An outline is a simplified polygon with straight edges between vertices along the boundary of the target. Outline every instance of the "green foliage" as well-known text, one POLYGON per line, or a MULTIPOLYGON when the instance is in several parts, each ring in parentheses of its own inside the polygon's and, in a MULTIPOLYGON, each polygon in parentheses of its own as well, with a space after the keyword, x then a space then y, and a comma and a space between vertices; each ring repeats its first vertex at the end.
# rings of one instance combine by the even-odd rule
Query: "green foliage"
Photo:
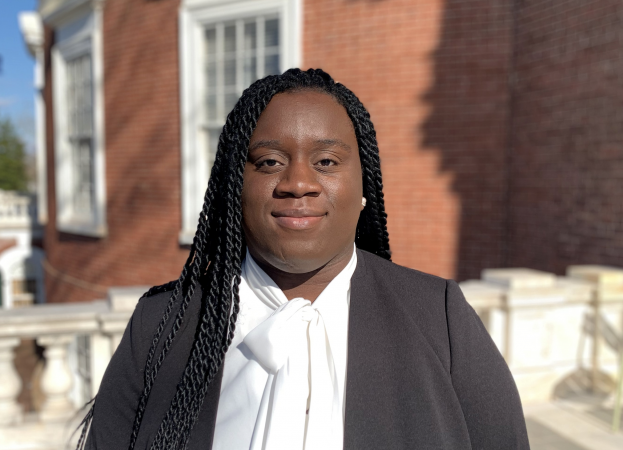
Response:
POLYGON ((13 124, 9 119, 4 119, 0 118, 0 189, 6 190, 25 191, 27 188, 27 180, 25 154, 25 146, 23 142, 19 137, 13 124))

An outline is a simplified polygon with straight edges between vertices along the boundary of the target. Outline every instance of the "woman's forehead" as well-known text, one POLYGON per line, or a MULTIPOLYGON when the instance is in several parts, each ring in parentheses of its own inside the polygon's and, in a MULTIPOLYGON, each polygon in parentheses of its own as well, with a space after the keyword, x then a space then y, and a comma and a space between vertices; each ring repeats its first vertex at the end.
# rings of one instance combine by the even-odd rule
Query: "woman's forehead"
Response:
POLYGON ((344 107, 334 98, 328 94, 311 90, 282 93, 275 95, 260 117, 251 139, 251 141, 262 139, 277 139, 289 136, 305 137, 315 140, 328 139, 341 140, 351 146, 353 139, 356 143, 353 125, 344 107))

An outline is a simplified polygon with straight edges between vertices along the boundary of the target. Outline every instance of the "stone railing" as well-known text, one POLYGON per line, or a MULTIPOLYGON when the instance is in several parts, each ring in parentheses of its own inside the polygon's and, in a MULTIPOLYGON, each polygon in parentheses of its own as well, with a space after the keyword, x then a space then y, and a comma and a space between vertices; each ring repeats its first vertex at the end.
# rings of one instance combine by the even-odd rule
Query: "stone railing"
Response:
POLYGON ((0 228, 28 227, 36 223, 36 203, 34 195, 30 194, 11 191, 0 190, 0 228))
POLYGON ((510 367, 524 403, 545 401, 565 394, 574 389, 613 392, 614 383, 621 375, 618 370, 618 362, 623 346, 623 270, 604 266, 571 266, 566 277, 558 277, 553 274, 529 269, 488 269, 483 271, 481 279, 459 283, 467 299, 477 312, 510 367))
MULTIPOLYGON (((39 437, 49 444, 49 435, 55 426, 61 430, 84 403, 84 398, 76 399, 72 393, 76 384, 81 381, 76 370, 72 370, 72 359, 76 360, 75 349, 76 337, 88 336, 88 392, 84 396, 88 399, 96 394, 109 361, 119 343, 137 301, 146 289, 145 287, 110 289, 108 300, 83 303, 37 305, 11 310, 0 311, 0 450, 4 441, 12 440, 12 445, 22 448, 30 448, 39 437), (14 351, 22 339, 34 339, 44 350, 45 365, 40 380, 40 387, 44 400, 38 412, 25 416, 17 399, 22 389, 22 382, 14 364, 14 351), (31 429, 44 430, 48 436, 35 436, 29 432, 23 432, 29 425, 31 429), (32 422, 39 424, 33 429, 32 422)), ((58 448, 52 445, 44 448, 58 448)))
MULTIPOLYGON (((565 277, 528 269, 486 269, 479 280, 470 280, 460 284, 467 299, 477 312, 510 367, 524 403, 545 401, 564 395, 566 390, 577 389, 612 392, 615 380, 621 376, 616 367, 623 348, 623 270, 598 266, 572 266, 565 277)), ((49 441, 53 424, 66 424, 85 399, 77 401, 74 394, 80 376, 72 368, 72 351, 75 360, 76 336, 88 336, 88 399, 97 392, 106 367, 120 340, 137 300, 146 287, 110 289, 108 300, 77 304, 47 304, 0 312, 0 450, 10 440, 14 448, 31 448, 23 445, 32 443, 36 433, 44 427, 43 442, 49 441), (22 339, 34 339, 44 348, 45 363, 40 384, 45 399, 38 411, 25 419, 17 400, 22 386, 14 364, 14 350, 22 339), (34 422, 40 428, 32 428, 34 422)), ((59 445, 42 448, 64 448, 59 445)))

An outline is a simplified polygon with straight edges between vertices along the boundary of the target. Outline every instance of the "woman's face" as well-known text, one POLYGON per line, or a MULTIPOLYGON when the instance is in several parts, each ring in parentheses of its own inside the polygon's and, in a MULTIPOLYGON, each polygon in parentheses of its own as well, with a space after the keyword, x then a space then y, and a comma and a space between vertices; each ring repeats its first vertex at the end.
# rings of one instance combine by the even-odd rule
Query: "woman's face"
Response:
POLYGON ((283 271, 293 273, 306 273, 317 269, 343 255, 350 255, 355 237, 357 223, 362 206, 362 175, 358 147, 353 125, 344 108, 329 95, 312 90, 278 94, 274 97, 261 115, 250 140, 248 160, 245 167, 242 197, 243 225, 247 244, 253 257, 283 271))

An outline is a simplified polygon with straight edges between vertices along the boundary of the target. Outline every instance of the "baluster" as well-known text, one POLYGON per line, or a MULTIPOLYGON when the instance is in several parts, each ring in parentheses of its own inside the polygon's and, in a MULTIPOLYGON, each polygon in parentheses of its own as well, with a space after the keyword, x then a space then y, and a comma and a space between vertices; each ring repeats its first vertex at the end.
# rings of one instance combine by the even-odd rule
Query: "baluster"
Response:
POLYGON ((91 350, 91 390, 92 388, 91 396, 94 397, 98 392, 104 374, 112 355, 111 346, 111 341, 110 337, 102 333, 93 333, 90 340, 91 350))
POLYGON ((21 379, 14 366, 14 348, 20 344, 20 339, 15 338, 0 339, 0 425, 8 425, 20 423, 23 416, 21 407, 16 400, 21 390, 22 386, 21 379))
POLYGON ((68 362, 68 346, 74 339, 74 335, 56 335, 54 336, 45 336, 37 339, 38 343, 45 348, 44 355, 46 359, 46 363, 41 382, 41 387, 46 399, 41 409, 40 418, 43 422, 48 422, 64 420, 70 417, 75 410, 75 408, 69 397, 70 392, 73 384, 73 377, 68 362))

